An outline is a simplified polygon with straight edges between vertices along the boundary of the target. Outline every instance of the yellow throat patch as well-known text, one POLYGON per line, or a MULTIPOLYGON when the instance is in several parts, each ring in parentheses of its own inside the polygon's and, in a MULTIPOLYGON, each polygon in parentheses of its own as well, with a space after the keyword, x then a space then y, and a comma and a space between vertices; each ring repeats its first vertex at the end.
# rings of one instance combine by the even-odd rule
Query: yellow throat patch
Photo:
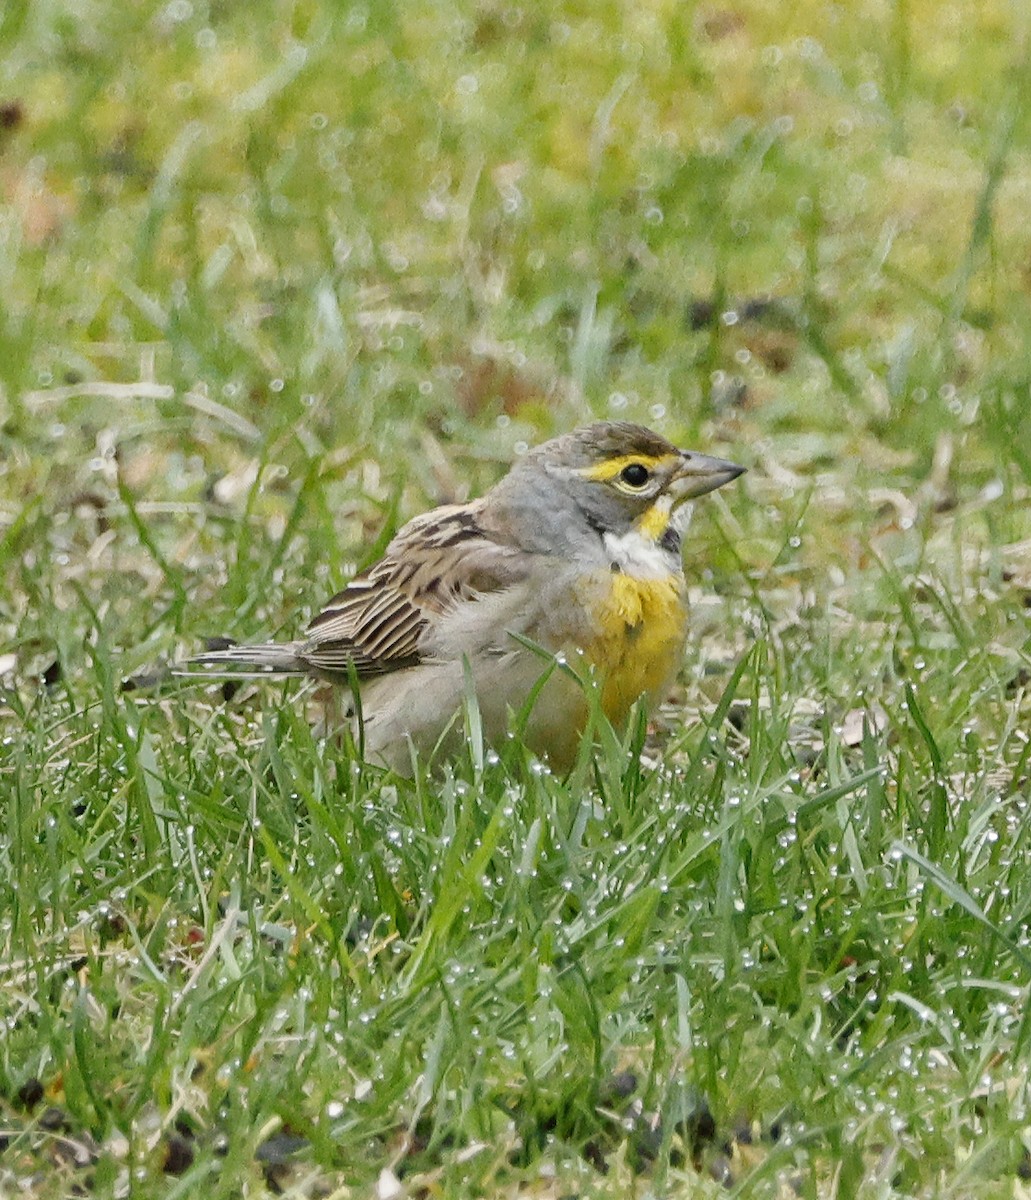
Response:
POLYGON ((620 573, 608 575, 607 593, 595 611, 599 634, 584 648, 586 657, 599 672, 602 680, 602 709, 616 727, 622 724, 634 702, 643 695, 655 699, 672 676, 680 660, 686 636, 685 623, 686 614, 683 581, 676 576, 643 579, 620 573))

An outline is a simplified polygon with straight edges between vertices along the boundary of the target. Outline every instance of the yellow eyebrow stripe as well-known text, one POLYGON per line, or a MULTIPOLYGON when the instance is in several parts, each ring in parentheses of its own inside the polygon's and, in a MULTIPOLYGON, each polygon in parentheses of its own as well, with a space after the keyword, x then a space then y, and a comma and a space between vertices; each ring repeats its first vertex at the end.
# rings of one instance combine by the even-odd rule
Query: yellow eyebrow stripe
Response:
POLYGON ((585 468, 580 472, 586 479, 599 482, 607 482, 617 477, 624 468, 634 463, 638 463, 652 470, 675 461, 678 456, 671 454, 659 456, 652 456, 644 454, 627 454, 611 458, 591 467, 585 468))

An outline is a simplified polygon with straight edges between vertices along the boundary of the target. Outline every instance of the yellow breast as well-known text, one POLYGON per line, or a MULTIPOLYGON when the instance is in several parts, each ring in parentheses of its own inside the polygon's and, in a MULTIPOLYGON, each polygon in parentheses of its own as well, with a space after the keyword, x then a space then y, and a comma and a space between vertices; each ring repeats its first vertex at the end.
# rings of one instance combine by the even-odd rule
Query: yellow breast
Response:
POLYGON ((600 673, 602 680, 602 706, 609 720, 618 726, 624 721, 633 703, 643 695, 657 699, 679 665, 685 639, 686 613, 683 580, 674 575, 659 579, 641 579, 620 573, 611 573, 600 599, 595 599, 595 611, 598 633, 584 649, 585 655, 600 673))

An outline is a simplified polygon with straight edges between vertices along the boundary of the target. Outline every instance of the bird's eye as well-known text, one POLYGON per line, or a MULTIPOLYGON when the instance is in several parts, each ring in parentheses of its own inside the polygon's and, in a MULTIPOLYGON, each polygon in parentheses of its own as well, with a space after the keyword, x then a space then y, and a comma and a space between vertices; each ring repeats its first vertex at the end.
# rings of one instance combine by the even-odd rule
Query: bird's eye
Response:
POLYGON ((634 462, 628 465, 621 471, 620 477, 623 482, 632 488, 639 489, 645 486, 650 478, 650 472, 643 464, 634 462))

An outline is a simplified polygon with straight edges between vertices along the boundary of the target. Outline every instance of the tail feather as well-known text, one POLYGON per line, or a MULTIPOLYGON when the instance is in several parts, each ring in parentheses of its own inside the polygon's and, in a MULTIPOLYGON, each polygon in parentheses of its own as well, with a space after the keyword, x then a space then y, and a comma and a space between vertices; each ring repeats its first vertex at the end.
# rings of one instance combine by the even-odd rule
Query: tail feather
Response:
POLYGON ((174 674, 217 678, 221 677, 262 676, 272 674, 311 674, 310 666, 297 653, 300 643, 266 643, 247 645, 231 645, 209 650, 202 654, 192 657, 175 670, 174 674), (218 668, 210 670, 198 670, 189 668, 218 668))

